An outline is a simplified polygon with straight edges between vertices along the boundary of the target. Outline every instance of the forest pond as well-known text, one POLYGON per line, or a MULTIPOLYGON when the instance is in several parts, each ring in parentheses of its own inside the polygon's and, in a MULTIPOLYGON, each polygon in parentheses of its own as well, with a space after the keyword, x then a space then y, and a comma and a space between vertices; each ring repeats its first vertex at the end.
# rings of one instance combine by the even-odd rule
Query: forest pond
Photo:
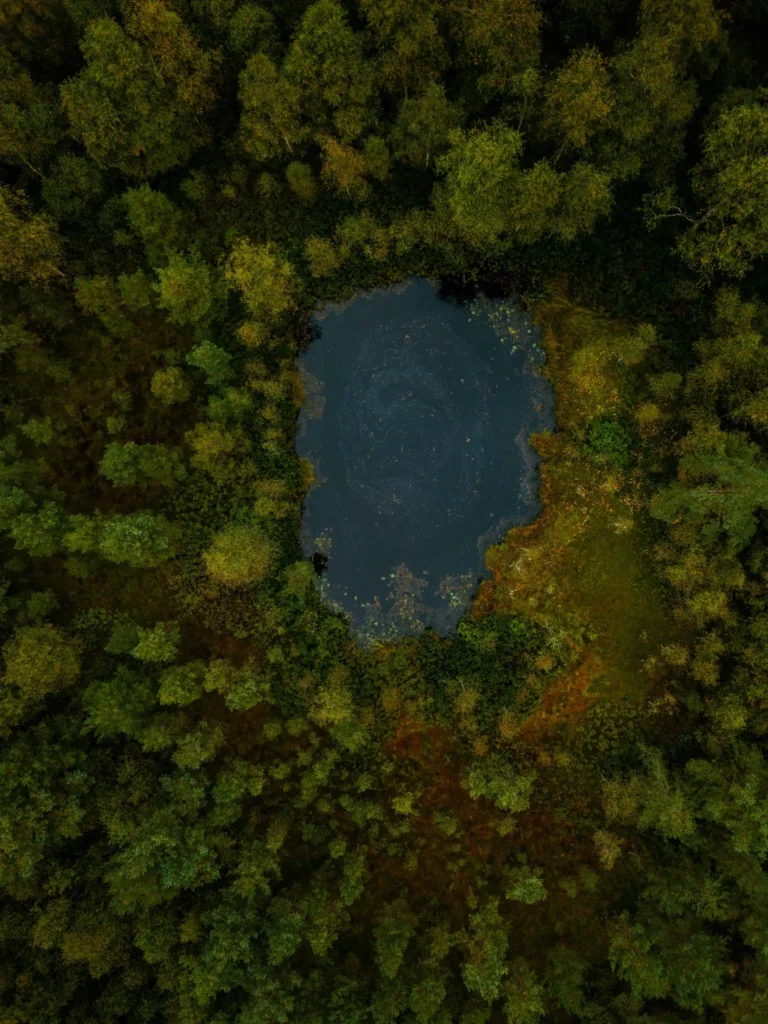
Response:
POLYGON ((314 318, 315 339, 299 361, 305 392, 297 439, 298 453, 313 463, 315 482, 303 506, 302 547, 320 570, 319 587, 328 601, 349 618, 360 643, 393 639, 431 626, 444 635, 456 628, 484 571, 484 552, 512 526, 530 521, 538 514, 538 458, 528 441, 530 434, 554 428, 552 391, 541 371, 543 357, 538 330, 511 300, 490 300, 481 295, 465 301, 445 299, 436 284, 424 279, 412 279, 393 288, 362 294, 345 304, 325 306, 314 318))

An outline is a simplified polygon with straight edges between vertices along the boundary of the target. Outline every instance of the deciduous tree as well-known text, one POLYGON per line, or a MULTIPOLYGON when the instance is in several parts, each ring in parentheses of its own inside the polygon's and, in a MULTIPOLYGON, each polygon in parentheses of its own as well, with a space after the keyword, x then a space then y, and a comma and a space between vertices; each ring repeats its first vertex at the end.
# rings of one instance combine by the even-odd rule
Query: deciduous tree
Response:
POLYGON ((184 163, 209 136, 204 120, 215 99, 213 84, 215 59, 201 49, 181 19, 163 0, 134 0, 128 7, 125 28, 107 17, 90 22, 81 45, 86 68, 61 88, 62 102, 70 120, 73 134, 83 143, 90 156, 102 167, 113 167, 132 177, 151 177, 184 163))
POLYGON ((275 563, 277 554, 274 544, 254 526, 246 524, 228 526, 215 536, 211 545, 204 554, 205 565, 212 578, 228 587, 242 587, 263 580, 275 563))

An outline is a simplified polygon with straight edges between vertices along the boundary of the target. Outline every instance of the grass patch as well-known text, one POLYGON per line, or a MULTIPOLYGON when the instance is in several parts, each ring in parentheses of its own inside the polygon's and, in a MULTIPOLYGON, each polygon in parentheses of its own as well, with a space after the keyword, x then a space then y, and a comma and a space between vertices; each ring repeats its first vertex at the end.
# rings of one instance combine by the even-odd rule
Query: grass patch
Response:
MULTIPOLYGON (((491 578, 482 585, 474 609, 475 615, 527 613, 544 629, 549 654, 567 666, 550 684, 536 712, 523 728, 532 736, 555 722, 579 717, 597 699, 645 701, 663 682, 657 651, 676 640, 676 630, 664 587, 651 560, 652 524, 647 512, 642 473, 628 460, 597 460, 581 440, 592 424, 631 415, 637 372, 612 356, 612 340, 600 318, 557 299, 540 310, 547 358, 547 372, 555 389, 558 431, 531 439, 542 457, 541 476, 542 513, 532 525, 514 529, 486 555, 491 578)), ((618 326, 620 338, 632 337, 630 328, 618 326)))

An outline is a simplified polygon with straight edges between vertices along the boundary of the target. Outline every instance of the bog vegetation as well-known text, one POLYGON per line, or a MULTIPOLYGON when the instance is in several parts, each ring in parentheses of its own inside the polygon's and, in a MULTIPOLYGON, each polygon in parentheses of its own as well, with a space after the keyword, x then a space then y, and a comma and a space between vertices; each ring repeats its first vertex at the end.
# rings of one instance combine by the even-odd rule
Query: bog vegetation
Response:
POLYGON ((0 1019, 6 1024, 660 1024, 763 1024, 768 1014, 768 341, 768 175, 767 8, 758 0, 4 0, 0 8, 0 1019), (293 444, 301 390, 295 363, 314 303, 400 280, 413 273, 523 296, 544 329, 559 429, 540 438, 544 514, 488 552, 489 577, 454 637, 426 634, 362 653, 343 620, 323 605, 297 541, 302 500, 311 479, 293 444))

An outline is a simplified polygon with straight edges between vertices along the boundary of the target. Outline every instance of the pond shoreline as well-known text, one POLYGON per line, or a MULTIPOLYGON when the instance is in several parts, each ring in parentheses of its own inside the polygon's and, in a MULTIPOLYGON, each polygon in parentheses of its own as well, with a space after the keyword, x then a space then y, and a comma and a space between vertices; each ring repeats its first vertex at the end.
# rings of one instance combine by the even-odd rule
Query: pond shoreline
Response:
POLYGON ((446 299, 439 280, 410 277, 393 286, 373 289, 337 303, 327 303, 313 316, 313 342, 298 358, 305 400, 297 420, 297 452, 312 463, 315 481, 303 504, 301 542, 305 557, 321 556, 327 560, 318 585, 329 603, 348 618, 361 644, 394 639, 432 627, 445 635, 453 631, 485 575, 484 552, 514 526, 530 522, 539 512, 538 457, 527 436, 554 427, 554 397, 542 371, 543 355, 534 323, 515 303, 475 294, 474 299, 446 299), (453 565, 438 548, 441 542, 457 551, 453 565), (380 536, 366 535, 365 522, 380 536), (389 544, 389 563, 380 553, 389 544))

